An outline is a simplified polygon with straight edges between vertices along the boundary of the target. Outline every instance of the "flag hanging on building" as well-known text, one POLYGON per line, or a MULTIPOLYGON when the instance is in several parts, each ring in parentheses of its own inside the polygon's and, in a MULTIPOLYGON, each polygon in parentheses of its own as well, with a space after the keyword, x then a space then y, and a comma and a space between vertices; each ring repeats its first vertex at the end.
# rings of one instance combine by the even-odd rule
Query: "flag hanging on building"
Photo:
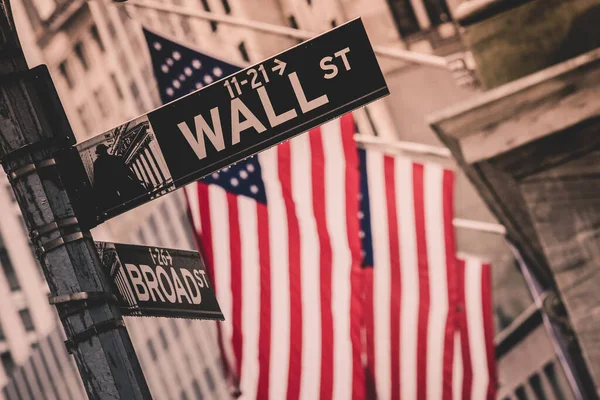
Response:
MULTIPOLYGON (((359 180, 358 159, 354 140, 355 126, 352 115, 346 115, 285 143, 212 175, 186 188, 193 222, 226 321, 219 324, 220 346, 230 372, 244 399, 361 399, 364 393, 364 372, 361 360, 361 324, 360 249, 357 196, 359 180)), ((146 31, 162 101, 170 101, 197 87, 195 82, 208 83, 236 70, 234 66, 192 50, 146 31)))
POLYGON ((457 330, 455 334, 454 365, 454 400, 496 399, 496 371, 495 350, 493 336, 494 331, 492 309, 491 265, 473 257, 465 257, 457 260, 458 295, 457 314, 457 330))
POLYGON ((404 157, 387 155, 378 151, 360 149, 359 154, 361 175, 360 212, 365 302, 364 306, 367 362, 367 389, 369 398, 410 400, 415 399, 451 399, 458 400, 495 399, 495 366, 491 307, 490 266, 475 259, 456 260, 453 220, 453 197, 454 173, 438 165, 416 163, 404 157))
POLYGON ((457 282, 453 220, 453 173, 437 165, 421 165, 403 157, 395 157, 371 150, 359 150, 361 166, 361 209, 360 213, 365 292, 365 312, 368 366, 367 371, 370 397, 382 399, 450 399, 452 394, 452 366, 454 331, 455 327, 454 312, 457 300, 457 282))

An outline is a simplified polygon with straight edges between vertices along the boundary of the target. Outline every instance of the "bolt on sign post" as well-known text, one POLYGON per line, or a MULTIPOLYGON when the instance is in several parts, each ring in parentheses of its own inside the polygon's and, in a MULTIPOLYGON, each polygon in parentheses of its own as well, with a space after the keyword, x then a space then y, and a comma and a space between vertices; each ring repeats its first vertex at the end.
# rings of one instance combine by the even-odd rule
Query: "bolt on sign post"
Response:
MULTIPOLYGON (((69 181, 67 187, 77 202, 81 223, 90 228, 101 222, 255 154, 366 104, 390 94, 361 20, 356 19, 312 39, 168 104, 84 142, 62 154, 63 176, 69 181)), ((193 60, 189 68, 200 68, 200 60, 193 60)))

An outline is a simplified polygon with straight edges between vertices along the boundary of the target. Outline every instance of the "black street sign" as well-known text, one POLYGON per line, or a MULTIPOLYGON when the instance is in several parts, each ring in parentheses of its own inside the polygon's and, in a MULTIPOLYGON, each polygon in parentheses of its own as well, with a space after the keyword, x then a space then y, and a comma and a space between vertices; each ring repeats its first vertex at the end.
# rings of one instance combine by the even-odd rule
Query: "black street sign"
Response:
POLYGON ((96 246, 104 266, 109 273, 116 288, 119 307, 125 316, 177 317, 225 320, 218 304, 213 287, 198 252, 143 246, 96 242, 96 246))
POLYGON ((237 162, 389 94, 385 81, 361 20, 356 19, 255 65, 223 79, 78 145, 76 149, 63 154, 63 172, 72 196, 79 199, 80 224, 89 229, 105 220, 237 162))

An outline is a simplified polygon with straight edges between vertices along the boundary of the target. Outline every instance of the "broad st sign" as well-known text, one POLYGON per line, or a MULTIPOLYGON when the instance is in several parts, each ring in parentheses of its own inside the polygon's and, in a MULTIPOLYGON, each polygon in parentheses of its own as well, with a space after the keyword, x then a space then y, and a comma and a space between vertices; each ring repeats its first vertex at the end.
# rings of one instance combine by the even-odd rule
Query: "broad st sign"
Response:
POLYGON ((224 317, 217 302, 212 284, 197 252, 142 246, 96 242, 96 247, 103 263, 116 287, 119 306, 125 316, 179 317, 224 320, 224 317))
POLYGON ((65 157, 70 158, 65 173, 69 175, 67 186, 73 192, 72 197, 79 198, 79 207, 80 223, 89 229, 105 220, 235 163, 375 100, 390 94, 361 20, 356 19, 253 66, 225 78, 83 143, 65 157))

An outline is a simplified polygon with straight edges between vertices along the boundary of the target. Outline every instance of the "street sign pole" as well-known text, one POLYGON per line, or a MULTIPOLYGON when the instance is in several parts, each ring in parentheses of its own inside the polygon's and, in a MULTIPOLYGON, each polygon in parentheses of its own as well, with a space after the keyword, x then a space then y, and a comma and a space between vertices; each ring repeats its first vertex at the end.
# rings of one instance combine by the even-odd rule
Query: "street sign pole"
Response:
POLYGON ((0 110, 0 156, 36 248, 52 295, 51 302, 56 305, 68 339, 67 346, 73 354, 89 399, 150 399, 151 395, 118 308, 112 301, 111 285, 99 259, 90 232, 81 229, 53 157, 59 150, 74 145, 74 138, 47 69, 43 66, 29 70, 18 39, 8 0, 0 0, 2 10, 0 16, 0 110))

